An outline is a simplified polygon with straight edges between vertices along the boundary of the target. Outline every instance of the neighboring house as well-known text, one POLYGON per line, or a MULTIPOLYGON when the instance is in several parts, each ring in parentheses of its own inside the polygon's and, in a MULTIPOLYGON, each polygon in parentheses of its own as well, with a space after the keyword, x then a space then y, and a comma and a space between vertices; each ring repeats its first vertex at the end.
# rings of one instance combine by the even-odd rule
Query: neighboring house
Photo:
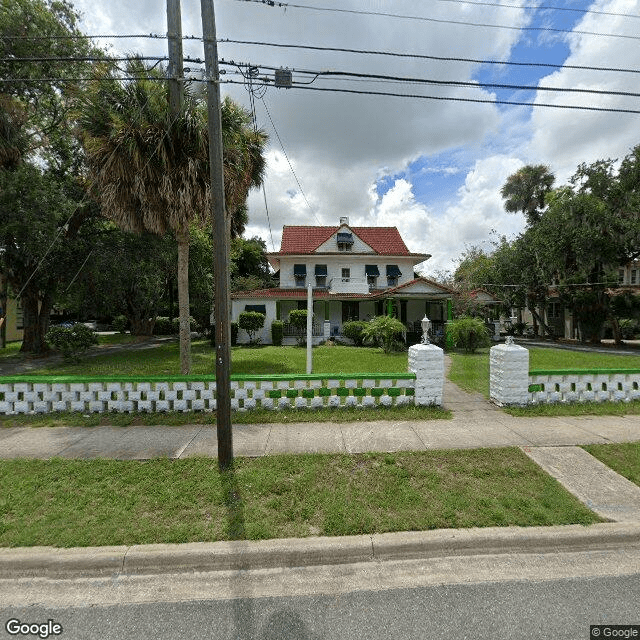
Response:
POLYGON ((6 341, 9 342, 23 340, 23 313, 19 301, 9 297, 6 302, 6 312, 0 301, 0 320, 5 326, 0 328, 0 330, 5 330, 6 341))
MULTIPOLYGON (((367 320, 380 315, 394 315, 407 327, 408 339, 418 340, 421 333, 420 321, 426 314, 433 323, 431 332, 436 335, 444 331, 444 324, 447 318, 447 302, 455 293, 450 289, 414 274, 414 267, 432 256, 425 254, 411 253, 395 227, 351 227, 347 218, 340 218, 340 226, 284 226, 281 249, 276 253, 267 254, 270 263, 279 277, 279 286, 275 288, 232 293, 232 320, 236 321, 242 311, 258 311, 266 314, 265 325, 260 336, 262 343, 271 343, 271 322, 276 319, 285 321, 285 338, 292 342, 297 330, 286 323, 290 310, 307 308, 308 285, 312 285, 314 320, 314 342, 342 335, 342 324, 350 320, 367 320)), ((239 342, 246 342, 249 338, 240 331, 239 342)))
MULTIPOLYGON (((545 313, 545 322, 552 330, 555 337, 574 339, 580 339, 580 332, 578 324, 570 310, 563 305, 558 296, 556 288, 552 286, 549 290, 547 306, 545 313)), ((640 260, 636 260, 618 268, 618 288, 607 290, 613 296, 628 292, 640 296, 640 260)), ((533 319, 530 310, 526 308, 522 311, 522 320, 529 324, 533 324, 533 319)), ((539 326, 539 334, 543 335, 543 329, 539 326)))

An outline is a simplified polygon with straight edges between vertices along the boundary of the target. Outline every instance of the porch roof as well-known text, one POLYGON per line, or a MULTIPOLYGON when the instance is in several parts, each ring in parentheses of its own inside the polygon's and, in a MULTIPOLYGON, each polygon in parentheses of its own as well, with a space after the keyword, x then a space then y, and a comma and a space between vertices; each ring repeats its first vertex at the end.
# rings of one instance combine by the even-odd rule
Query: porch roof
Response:
MULTIPOLYGON (((368 293, 331 293, 327 288, 313 288, 313 299, 330 299, 339 300, 343 299, 362 300, 377 300, 389 297, 403 297, 435 299, 457 295, 454 290, 425 278, 420 277, 393 288, 379 289, 372 290, 368 293), (415 285, 425 283, 434 287, 437 291, 422 292, 406 290, 415 285)), ((278 299, 302 299, 307 297, 307 288, 271 288, 259 290, 231 293, 231 299, 255 298, 278 299)))

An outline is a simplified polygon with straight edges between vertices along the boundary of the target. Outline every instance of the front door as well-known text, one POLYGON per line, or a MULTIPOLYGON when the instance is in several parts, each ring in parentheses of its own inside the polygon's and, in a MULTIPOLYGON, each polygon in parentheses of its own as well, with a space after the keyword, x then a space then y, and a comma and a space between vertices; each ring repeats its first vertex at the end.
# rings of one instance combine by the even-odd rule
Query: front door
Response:
POLYGON ((342 301, 342 323, 348 322, 354 320, 359 320, 359 302, 355 301, 342 301))

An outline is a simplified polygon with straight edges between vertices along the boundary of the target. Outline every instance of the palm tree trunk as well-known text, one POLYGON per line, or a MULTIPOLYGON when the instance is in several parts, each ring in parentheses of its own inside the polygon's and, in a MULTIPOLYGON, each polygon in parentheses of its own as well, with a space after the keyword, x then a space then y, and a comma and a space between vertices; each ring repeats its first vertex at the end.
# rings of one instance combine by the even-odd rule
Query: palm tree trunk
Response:
POLYGON ((189 234, 188 230, 184 230, 177 233, 178 253, 178 270, 177 274, 178 284, 179 326, 180 360, 181 374, 189 374, 191 369, 190 338, 190 326, 189 319, 190 315, 189 294, 189 280, 188 276, 189 258, 189 234))

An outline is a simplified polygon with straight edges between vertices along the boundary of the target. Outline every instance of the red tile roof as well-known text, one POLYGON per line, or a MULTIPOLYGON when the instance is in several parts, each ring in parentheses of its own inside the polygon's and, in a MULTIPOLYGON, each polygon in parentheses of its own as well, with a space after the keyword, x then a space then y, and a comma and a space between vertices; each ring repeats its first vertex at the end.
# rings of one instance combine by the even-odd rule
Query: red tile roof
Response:
MULTIPOLYGON (((292 254, 310 254, 315 252, 317 248, 329 239, 341 227, 307 226, 285 226, 283 228, 281 248, 277 255, 292 254)), ((374 250, 378 255, 411 255, 396 227, 348 227, 351 231, 374 250)))

